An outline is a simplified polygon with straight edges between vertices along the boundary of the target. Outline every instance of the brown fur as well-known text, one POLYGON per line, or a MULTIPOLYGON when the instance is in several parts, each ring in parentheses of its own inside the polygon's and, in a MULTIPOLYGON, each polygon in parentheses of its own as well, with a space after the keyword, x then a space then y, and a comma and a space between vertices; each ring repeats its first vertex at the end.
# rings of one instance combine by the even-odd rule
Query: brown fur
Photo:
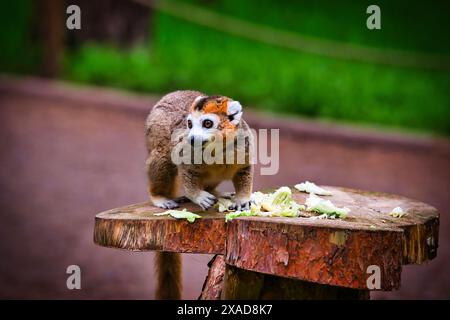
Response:
MULTIPOLYGON (((199 196, 203 191, 216 195, 215 187, 224 180, 232 180, 236 190, 236 201, 248 202, 252 191, 253 169, 246 156, 247 164, 217 164, 207 165, 183 164, 176 166, 171 160, 171 152, 174 146, 181 140, 171 141, 173 130, 186 128, 186 116, 191 112, 199 112, 216 113, 221 119, 219 127, 225 138, 231 138, 238 128, 249 130, 248 126, 242 119, 238 125, 232 124, 227 117, 227 104, 231 99, 220 96, 206 97, 197 102, 197 106, 193 105, 194 100, 199 96, 205 96, 201 93, 196 91, 177 91, 164 96, 154 107, 146 120, 146 141, 148 152, 148 157, 146 161, 146 167, 149 185, 148 189, 151 200, 155 203, 176 198, 178 177, 185 190, 186 196, 192 200, 199 196)), ((156 259, 158 279, 157 298, 162 299, 179 299, 181 295, 181 257, 175 253, 157 253, 156 259)), ((246 154, 250 153, 249 142, 246 146, 246 154)))
POLYGON ((181 258, 181 254, 177 253, 165 252, 156 252, 155 261, 155 266, 157 271, 158 279, 157 277, 156 299, 163 300, 167 300, 171 299, 173 300, 177 300, 181 299, 182 284, 181 273, 182 275, 181 269, 182 265, 181 258))

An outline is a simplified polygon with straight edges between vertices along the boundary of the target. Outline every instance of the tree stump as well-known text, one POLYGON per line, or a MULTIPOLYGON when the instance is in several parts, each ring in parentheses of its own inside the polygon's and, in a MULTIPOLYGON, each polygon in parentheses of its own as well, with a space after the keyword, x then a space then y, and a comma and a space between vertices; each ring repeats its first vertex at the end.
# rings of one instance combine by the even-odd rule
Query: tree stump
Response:
MULTIPOLYGON (((367 282, 375 265, 380 274, 380 286, 374 289, 389 291, 399 288, 403 264, 420 264, 436 257, 438 244, 439 214, 435 208, 423 203, 403 197, 387 194, 324 186, 334 194, 328 197, 335 205, 349 207, 351 211, 346 219, 325 219, 270 217, 241 217, 225 223, 224 215, 211 209, 203 213, 195 204, 187 203, 182 206, 203 216, 193 223, 153 214, 165 211, 145 203, 128 206, 100 213, 96 217, 94 240, 99 245, 137 251, 157 250, 175 252, 219 254, 210 264, 210 268, 200 299, 317 299, 369 299, 369 290, 367 282), (399 219, 388 214, 398 205, 407 214, 399 219)), ((294 200, 303 204, 308 195, 292 188, 294 200)))

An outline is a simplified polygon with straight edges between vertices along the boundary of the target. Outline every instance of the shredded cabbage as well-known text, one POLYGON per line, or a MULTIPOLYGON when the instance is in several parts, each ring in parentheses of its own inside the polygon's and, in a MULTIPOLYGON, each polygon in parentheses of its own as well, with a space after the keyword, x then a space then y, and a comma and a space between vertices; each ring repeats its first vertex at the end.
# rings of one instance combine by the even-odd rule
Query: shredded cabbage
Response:
POLYGON ((185 207, 183 210, 168 210, 164 212, 153 214, 156 216, 170 215, 171 216, 174 218, 179 219, 187 219, 188 222, 192 223, 194 222, 196 218, 201 218, 201 216, 197 214, 187 211, 185 207))
POLYGON ((314 183, 307 181, 302 183, 301 183, 294 186, 296 189, 302 192, 311 193, 313 193, 317 195, 327 196, 331 196, 332 194, 332 192, 324 189, 318 186, 314 183))
POLYGON ((391 216, 395 218, 400 218, 406 215, 406 214, 401 207, 397 207, 393 209, 390 213, 391 216))
POLYGON ((229 211, 229 209, 233 204, 232 200, 227 198, 219 198, 216 204, 215 203, 215 207, 219 212, 223 213, 221 212, 229 211))
POLYGON ((261 192, 257 192, 253 193, 251 199, 253 203, 251 205, 249 210, 232 212, 226 215, 226 221, 232 220, 234 218, 242 216, 258 216, 273 217, 277 216, 284 217, 298 217, 300 213, 299 211, 305 209, 305 207, 295 202, 292 198, 292 190, 288 187, 282 187, 271 193, 265 194, 261 192))
POLYGON ((350 211, 350 209, 345 207, 341 208, 336 207, 330 200, 325 200, 319 197, 312 193, 306 200, 305 204, 306 204, 306 211, 312 211, 323 214, 326 214, 328 218, 345 218, 350 211))
POLYGON ((257 215, 251 212, 253 211, 250 210, 248 211, 237 211, 228 213, 225 217, 225 221, 227 222, 235 218, 243 216, 252 216, 257 215))

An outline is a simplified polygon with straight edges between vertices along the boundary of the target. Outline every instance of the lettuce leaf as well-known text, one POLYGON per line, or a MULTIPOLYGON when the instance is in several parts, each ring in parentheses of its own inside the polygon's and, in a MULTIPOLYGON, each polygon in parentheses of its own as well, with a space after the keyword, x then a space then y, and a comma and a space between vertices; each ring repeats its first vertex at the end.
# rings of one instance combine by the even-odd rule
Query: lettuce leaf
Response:
POLYGON ((155 214, 153 215, 158 216, 169 215, 177 219, 185 219, 189 222, 192 223, 194 222, 196 218, 201 218, 201 216, 197 214, 187 211, 185 207, 183 210, 168 210, 164 212, 155 214))
POLYGON ((253 193, 251 198, 253 202, 250 207, 250 210, 233 212, 226 216, 226 221, 230 221, 234 218, 242 216, 253 216, 276 217, 298 217, 300 213, 299 210, 305 210, 304 206, 297 203, 292 199, 292 190, 288 187, 281 187, 272 193, 265 194, 260 192, 253 193))
POLYGON ((302 192, 311 193, 313 193, 317 195, 327 196, 331 196, 333 193, 318 186, 314 183, 307 181, 302 183, 301 183, 294 186, 296 189, 302 192))
POLYGON ((388 214, 395 218, 400 218, 406 215, 406 214, 401 207, 397 207, 395 208, 388 214))
POLYGON ((253 211, 249 210, 247 211, 239 211, 231 212, 227 214, 226 213, 225 220, 226 222, 230 221, 235 218, 243 216, 252 216, 257 215, 251 212, 253 211))
POLYGON ((219 198, 216 204, 215 203, 215 208, 221 213, 226 211, 230 211, 229 209, 233 204, 232 200, 227 198, 219 198))
POLYGON ((326 214, 330 218, 345 218, 350 211, 350 209, 345 207, 341 208, 337 207, 329 200, 325 200, 319 197, 312 193, 306 200, 305 205, 306 203, 306 210, 316 212, 322 214, 326 214))

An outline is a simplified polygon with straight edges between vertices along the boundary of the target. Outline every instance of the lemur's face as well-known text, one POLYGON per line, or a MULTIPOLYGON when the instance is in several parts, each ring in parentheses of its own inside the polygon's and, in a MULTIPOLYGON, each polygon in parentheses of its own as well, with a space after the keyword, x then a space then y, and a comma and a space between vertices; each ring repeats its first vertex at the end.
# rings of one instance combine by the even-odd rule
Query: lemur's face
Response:
POLYGON ((230 135, 235 133, 242 115, 242 107, 238 101, 234 101, 226 97, 218 96, 199 96, 193 103, 191 107, 190 113, 187 117, 188 137, 189 142, 193 145, 205 145, 214 140, 220 134, 221 138, 225 139, 230 135))

